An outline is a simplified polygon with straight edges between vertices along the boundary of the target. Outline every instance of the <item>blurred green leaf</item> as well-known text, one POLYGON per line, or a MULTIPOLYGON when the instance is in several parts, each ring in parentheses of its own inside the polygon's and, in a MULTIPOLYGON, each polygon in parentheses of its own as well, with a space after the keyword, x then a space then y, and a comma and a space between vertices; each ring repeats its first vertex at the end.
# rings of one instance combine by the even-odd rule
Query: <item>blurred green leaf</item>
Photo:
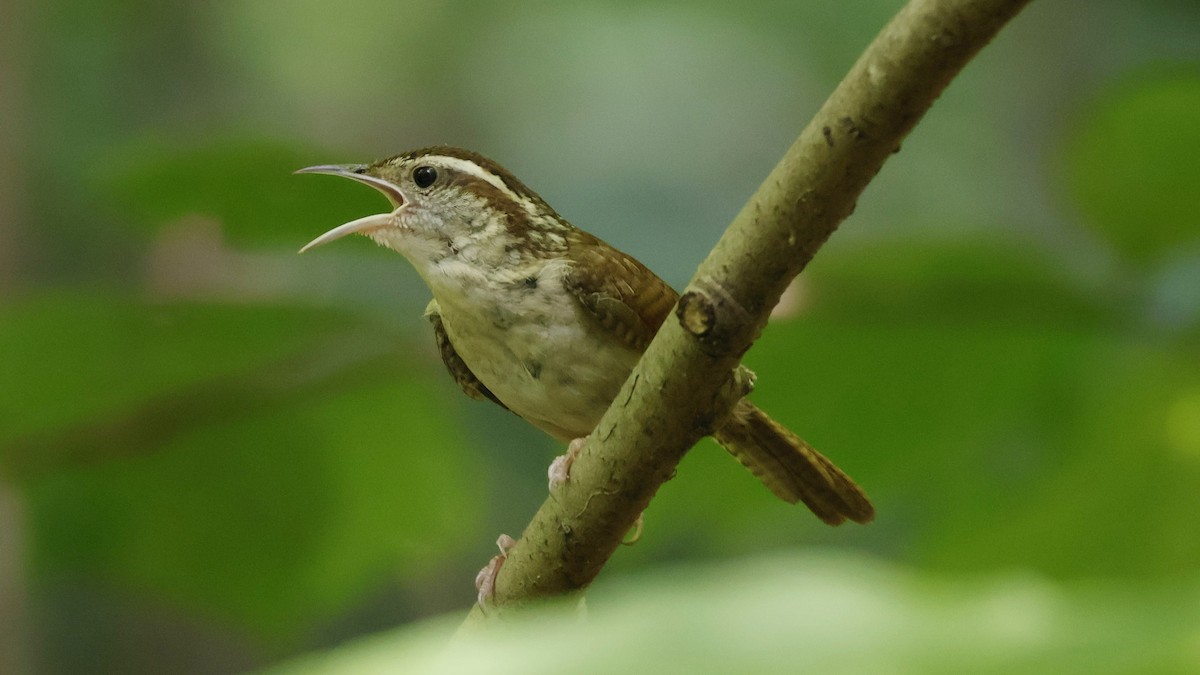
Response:
POLYGON ((1192 349, 1176 349, 1115 338, 1087 346, 1078 374, 1060 385, 1060 395, 1044 402, 1045 410, 1057 411, 1047 426, 1048 444, 1025 439, 1017 457, 1036 451, 1043 469, 1035 480, 1024 481, 1033 489, 1016 492, 1016 498, 999 499, 1000 492, 1013 483, 982 480, 978 490, 989 510, 972 519, 970 511, 957 511, 929 550, 934 562, 955 567, 1032 566, 1056 575, 1086 577, 1099 575, 1168 576, 1190 573, 1200 557, 1200 540, 1180 532, 1178 515, 1200 512, 1200 437, 1173 434, 1172 421, 1194 413, 1200 390, 1200 357, 1192 349), (983 526, 988 536, 976 535, 983 526))
POLYGON ((1200 109, 1200 70, 1176 68, 1172 70, 1144 72, 1109 91, 1085 112, 1068 140, 1066 151, 1066 176, 1071 192, 1086 217, 1125 255, 1142 262, 1159 259, 1172 247, 1200 242, 1200 161, 1200 127, 1196 123, 1196 111, 1200 109))
POLYGON ((1126 323, 1125 312, 1134 310, 1122 297, 1097 297, 1110 289, 1097 289, 1080 282, 1050 251, 1032 246, 1028 240, 996 234, 967 236, 958 233, 951 237, 885 238, 843 247, 834 242, 824 249, 801 278, 799 305, 811 307, 818 318, 855 322, 973 326, 1014 325, 1018 326, 1055 325, 1089 331, 1126 323))
POLYGON ((1037 252, 979 245, 968 255, 895 249, 908 266, 887 263, 869 254, 824 261, 830 266, 813 274, 811 313, 773 325, 748 357, 761 374, 755 400, 836 460, 875 495, 881 521, 891 525, 890 541, 872 541, 869 533, 848 535, 946 568, 993 569, 998 561, 1066 576, 1106 574, 1174 574, 1191 568, 1200 552, 1200 542, 1171 536, 1149 524, 1174 522, 1175 515, 1200 509, 1200 449, 1169 444, 1163 412, 1200 390, 1200 361, 1186 345, 1146 344, 1123 315, 1137 308, 1118 301, 1102 306, 1048 263, 1036 269, 1037 252), (878 297, 854 290, 877 287, 878 297))
POLYGON ((261 635, 294 639, 325 618, 349 608, 369 590, 399 576, 420 574, 479 534, 471 518, 470 471, 459 440, 443 431, 452 428, 420 379, 389 373, 334 396, 317 394, 267 412, 195 428, 168 441, 153 454, 54 475, 32 482, 27 489, 36 568, 43 579, 73 576, 97 577, 176 602, 197 612, 230 618, 261 635))
POLYGON ((1193 575, 1166 585, 1096 583, 1085 586, 1057 586, 1027 575, 1002 575, 964 580, 932 575, 923 576, 856 557, 809 554, 746 559, 712 568, 679 568, 605 588, 606 598, 592 592, 588 621, 572 618, 572 608, 559 605, 505 621, 503 628, 450 638, 457 616, 364 640, 328 653, 314 655, 265 671, 274 675, 321 675, 385 673, 661 673, 1063 673, 1194 672, 1200 665, 1195 628, 1200 619, 1200 585, 1193 575))
POLYGON ((340 312, 269 305, 247 306, 144 302, 113 294, 59 292, 42 294, 0 307, 0 433, 0 450, 13 441, 32 434, 42 434, 90 420, 118 418, 159 395, 204 382, 239 376, 318 347, 332 333, 344 332, 349 319, 340 312))
POLYGON ((365 162, 375 157, 339 158, 298 151, 292 146, 257 140, 222 140, 208 144, 186 145, 148 141, 135 142, 94 168, 102 193, 111 196, 114 208, 143 229, 154 230, 186 216, 200 215, 217 219, 232 242, 242 245, 280 245, 292 247, 345 221, 385 209, 387 203, 371 189, 335 178, 291 175, 297 169, 316 164, 365 162))
POLYGON ((407 364, 395 336, 330 311, 303 308, 141 303, 116 296, 64 294, 38 297, 6 308, 0 326, 0 353, 9 355, 0 369, 6 386, 0 389, 0 447, 5 469, 19 477, 28 503, 34 568, 42 579, 69 577, 99 578, 173 600, 196 611, 230 617, 266 636, 298 636, 314 622, 346 609, 366 591, 400 574, 426 570, 473 535, 469 469, 461 444, 426 379, 443 373, 407 364))

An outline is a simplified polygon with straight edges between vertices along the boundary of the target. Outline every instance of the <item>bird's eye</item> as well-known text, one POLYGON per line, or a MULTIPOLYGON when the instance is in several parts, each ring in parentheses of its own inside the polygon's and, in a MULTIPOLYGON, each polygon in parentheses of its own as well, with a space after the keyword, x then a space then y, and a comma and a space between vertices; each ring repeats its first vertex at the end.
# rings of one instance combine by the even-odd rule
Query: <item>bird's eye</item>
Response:
POLYGON ((415 183, 418 187, 423 188, 430 186, 435 182, 438 176, 437 170, 433 167, 429 166, 419 166, 413 170, 412 176, 415 183))

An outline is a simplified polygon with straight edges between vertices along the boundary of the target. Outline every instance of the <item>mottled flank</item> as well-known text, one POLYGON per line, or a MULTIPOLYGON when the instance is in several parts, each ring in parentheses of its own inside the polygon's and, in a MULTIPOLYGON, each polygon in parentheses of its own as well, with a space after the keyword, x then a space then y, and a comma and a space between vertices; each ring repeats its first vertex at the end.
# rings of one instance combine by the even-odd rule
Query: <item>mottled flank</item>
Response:
POLYGON ((439 309, 436 300, 430 302, 426 309, 425 316, 433 325, 436 343, 443 361, 448 371, 466 394, 473 399, 482 400, 490 400, 503 408, 507 408, 488 388, 479 381, 459 355, 450 341, 443 324, 439 309))

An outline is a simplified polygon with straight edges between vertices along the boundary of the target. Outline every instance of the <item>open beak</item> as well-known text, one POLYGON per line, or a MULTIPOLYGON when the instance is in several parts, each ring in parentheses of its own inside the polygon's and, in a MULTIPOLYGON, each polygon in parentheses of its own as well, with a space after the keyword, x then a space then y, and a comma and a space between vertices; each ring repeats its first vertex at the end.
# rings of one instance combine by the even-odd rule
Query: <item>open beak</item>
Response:
POLYGON ((359 233, 366 234, 377 229, 394 224, 397 211, 407 203, 398 187, 388 181, 360 172, 365 168, 361 165, 321 165, 299 169, 293 173, 298 174, 309 173, 342 176, 370 186, 382 193, 394 207, 391 212, 367 216, 348 222, 326 232, 305 245, 299 252, 303 253, 308 250, 351 234, 359 233))

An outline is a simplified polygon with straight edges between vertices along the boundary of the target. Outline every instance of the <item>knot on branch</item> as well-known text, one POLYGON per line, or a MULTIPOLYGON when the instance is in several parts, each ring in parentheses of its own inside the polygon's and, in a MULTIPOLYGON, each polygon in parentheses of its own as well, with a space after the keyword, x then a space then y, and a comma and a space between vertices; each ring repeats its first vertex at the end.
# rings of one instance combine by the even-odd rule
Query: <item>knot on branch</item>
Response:
POLYGON ((684 330, 697 339, 702 351, 711 356, 722 356, 730 353, 736 336, 752 323, 752 316, 724 288, 710 277, 704 277, 693 283, 680 298, 675 314, 684 330))
POLYGON ((716 322, 716 312, 712 302, 705 294, 694 291, 688 291, 680 298, 676 312, 677 317, 686 331, 698 338, 705 338, 710 334, 716 322))

